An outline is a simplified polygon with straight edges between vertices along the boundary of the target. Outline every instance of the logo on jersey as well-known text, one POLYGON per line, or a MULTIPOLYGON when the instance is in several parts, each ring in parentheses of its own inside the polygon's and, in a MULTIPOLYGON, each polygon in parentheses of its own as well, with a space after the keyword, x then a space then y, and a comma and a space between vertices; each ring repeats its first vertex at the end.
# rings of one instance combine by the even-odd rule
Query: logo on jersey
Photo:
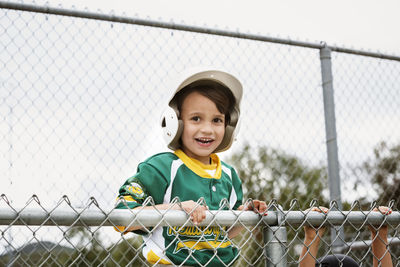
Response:
POLYGON ((129 185, 125 186, 125 190, 132 196, 137 199, 143 199, 145 194, 140 184, 136 183, 130 183, 129 185))
POLYGON ((174 254, 178 252, 183 249, 194 250, 213 250, 216 248, 225 248, 231 246, 232 244, 229 239, 225 237, 226 230, 223 230, 219 227, 196 227, 190 226, 188 227, 168 227, 167 235, 172 236, 178 236, 175 245, 174 254))

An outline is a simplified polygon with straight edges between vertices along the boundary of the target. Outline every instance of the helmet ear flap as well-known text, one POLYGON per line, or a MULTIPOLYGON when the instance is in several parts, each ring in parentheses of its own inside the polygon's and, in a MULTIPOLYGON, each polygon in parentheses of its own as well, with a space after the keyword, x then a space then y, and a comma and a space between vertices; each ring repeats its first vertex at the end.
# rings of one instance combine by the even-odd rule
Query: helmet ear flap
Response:
POLYGON ((236 139, 238 132, 239 132, 241 123, 240 122, 239 112, 238 111, 234 113, 233 112, 234 117, 233 118, 233 122, 225 127, 225 134, 223 139, 221 143, 216 149, 214 152, 215 153, 224 151, 228 149, 232 146, 232 143, 237 140, 236 139))
POLYGON ((239 116, 235 127, 235 128, 233 136, 233 141, 237 141, 237 136, 240 130, 241 126, 241 120, 239 116))
POLYGON ((178 119, 178 116, 174 109, 170 107, 168 107, 164 112, 161 118, 161 125, 163 132, 163 137, 165 141, 170 149, 174 150, 178 149, 180 145, 179 142, 183 129, 183 123, 182 121, 178 119))
POLYGON ((231 147, 233 142, 236 141, 236 137, 239 129, 238 130, 238 126, 240 126, 239 121, 235 127, 231 125, 227 125, 225 129, 225 134, 223 139, 221 143, 214 152, 215 153, 224 151, 230 148, 231 147))

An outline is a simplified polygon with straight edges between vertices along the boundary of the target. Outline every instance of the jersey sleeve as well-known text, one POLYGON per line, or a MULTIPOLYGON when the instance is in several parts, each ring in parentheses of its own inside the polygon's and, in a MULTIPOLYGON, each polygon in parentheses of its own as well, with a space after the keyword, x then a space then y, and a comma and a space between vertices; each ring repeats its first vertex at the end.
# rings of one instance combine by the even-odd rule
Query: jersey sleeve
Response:
POLYGON ((234 210, 237 210, 240 205, 242 205, 243 200, 243 196, 242 185, 241 181, 236 171, 232 168, 231 172, 232 174, 232 185, 235 191, 236 195, 236 202, 233 207, 234 210))
MULTIPOLYGON (((117 209, 133 209, 137 207, 143 206, 146 199, 151 196, 153 199, 155 204, 159 204, 163 203, 163 199, 165 191, 168 185, 166 177, 152 165, 147 163, 141 163, 138 167, 137 172, 135 175, 127 179, 124 184, 120 187, 118 196, 117 201, 115 207, 117 209)), ((124 232, 125 228, 124 226, 115 226, 116 230, 120 232, 124 232)), ((135 233, 140 234, 147 234, 147 232, 140 230, 136 230, 135 233)))
POLYGON ((135 175, 126 180, 124 184, 120 187, 118 197, 118 201, 116 205, 116 209, 131 208, 135 208, 142 205, 147 198, 151 196, 156 204, 160 204, 163 203, 163 197, 168 184, 166 177, 152 165, 147 163, 141 163, 138 167, 137 172, 135 175))

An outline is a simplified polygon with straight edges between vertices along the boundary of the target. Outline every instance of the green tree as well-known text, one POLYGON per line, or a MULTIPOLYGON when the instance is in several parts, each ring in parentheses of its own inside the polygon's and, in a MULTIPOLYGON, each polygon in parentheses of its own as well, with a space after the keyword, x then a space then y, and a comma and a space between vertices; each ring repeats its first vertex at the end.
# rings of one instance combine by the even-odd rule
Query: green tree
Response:
POLYGON ((364 162, 361 167, 362 173, 366 175, 373 185, 378 195, 378 202, 383 205, 387 205, 391 200, 395 200, 395 208, 400 209, 400 144, 392 146, 390 146, 385 142, 380 142, 374 149, 373 158, 364 162))
POLYGON ((291 200, 296 199, 303 209, 308 208, 310 203, 313 199, 317 200, 322 205, 328 205, 327 175, 325 167, 313 167, 305 165, 302 160, 297 157, 276 149, 264 147, 252 148, 246 144, 243 150, 233 155, 229 161, 237 170, 242 181, 244 194, 245 198, 261 199, 266 201, 274 199, 285 209, 289 209, 291 200))
POLYGON ((111 254, 109 258, 106 263, 106 266, 146 266, 146 261, 142 254, 141 250, 143 245, 142 242, 142 237, 135 235, 131 237, 126 239, 122 237, 119 242, 109 248, 110 254, 111 254))
MULTIPOLYGON (((242 181, 244 196, 244 200, 249 198, 265 200, 267 202, 272 199, 276 199, 277 203, 281 205, 284 210, 303 210, 309 208, 310 203, 313 199, 318 201, 319 205, 328 206, 327 174, 325 167, 314 167, 306 165, 302 160, 297 157, 276 149, 264 147, 254 148, 247 145, 241 151, 235 154, 228 160, 236 169, 242 181), (292 207, 290 206, 293 199, 297 199, 296 205, 292 207)), ((236 266, 248 265, 257 266, 264 266, 263 249, 263 240, 261 227, 257 227, 253 232, 245 231, 233 241, 241 248, 241 258, 236 262, 236 266)), ((296 255, 293 248, 295 243, 300 244, 304 238, 303 233, 301 228, 287 227, 288 235, 288 239, 291 243, 288 258, 289 263, 297 261, 298 255, 296 255)))
POLYGON ((74 254, 68 260, 65 265, 70 266, 143 266, 145 260, 141 254, 142 241, 140 236, 134 235, 129 238, 121 238, 118 243, 111 245, 107 247, 102 244, 99 231, 92 231, 92 229, 87 227, 71 227, 66 234, 66 238, 70 240, 77 240, 77 243, 74 254))
POLYGON ((75 248, 75 252, 69 259, 65 265, 82 266, 92 266, 94 265, 99 266, 107 255, 107 251, 106 250, 101 242, 100 232, 96 230, 96 231, 89 227, 78 226, 69 228, 65 234, 65 238, 71 242, 76 243, 75 248))

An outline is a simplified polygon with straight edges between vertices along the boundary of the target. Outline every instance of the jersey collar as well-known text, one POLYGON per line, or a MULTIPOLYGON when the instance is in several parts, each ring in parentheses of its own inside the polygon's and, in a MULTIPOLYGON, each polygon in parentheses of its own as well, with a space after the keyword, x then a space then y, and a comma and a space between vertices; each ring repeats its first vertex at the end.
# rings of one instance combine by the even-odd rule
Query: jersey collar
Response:
POLYGON ((210 165, 206 165, 199 161, 195 159, 188 157, 182 150, 178 149, 173 153, 178 156, 188 168, 201 177, 206 178, 211 178, 220 179, 221 175, 221 162, 219 158, 216 154, 212 154, 210 155, 211 161, 212 162, 210 165), (215 175, 211 175, 205 171, 208 170, 214 170, 212 169, 216 169, 215 175))

